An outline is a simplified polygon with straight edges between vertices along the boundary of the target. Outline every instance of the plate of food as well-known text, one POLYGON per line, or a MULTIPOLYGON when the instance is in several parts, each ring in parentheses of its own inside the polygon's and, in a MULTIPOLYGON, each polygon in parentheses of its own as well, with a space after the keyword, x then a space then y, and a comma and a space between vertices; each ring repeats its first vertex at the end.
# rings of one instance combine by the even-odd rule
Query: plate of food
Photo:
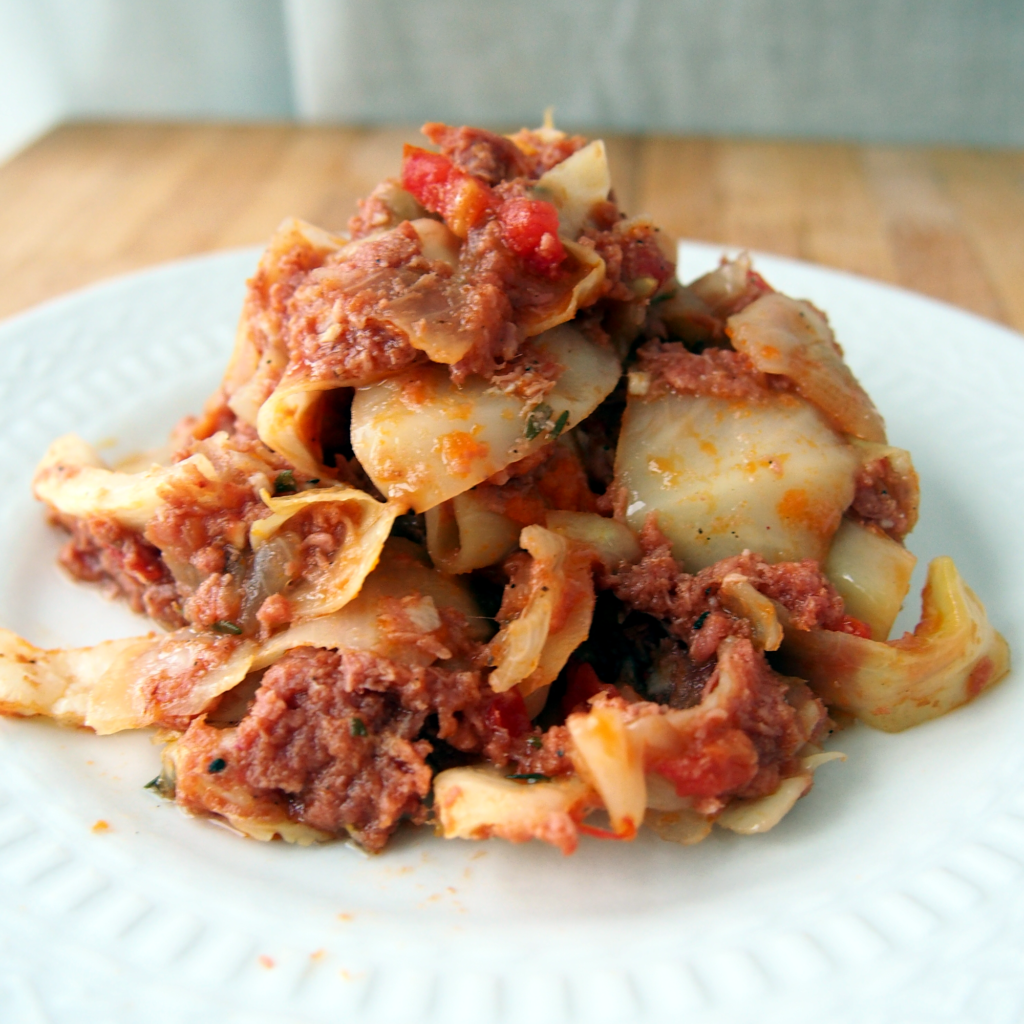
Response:
POLYGON ((157 268, 60 299, 2 324, 6 500, 0 574, 0 899, 4 908, 0 1008, 4 1020, 507 1021, 1010 1019, 1022 1005, 1023 750, 1015 735, 1022 697, 1009 664, 1024 606, 1017 524, 1024 456, 1023 339, 998 325, 897 289, 787 259, 666 240, 651 221, 618 210, 603 145, 546 128, 506 136, 433 124, 424 129, 437 150, 406 147, 400 172, 365 199, 345 236, 286 220, 265 250, 224 253, 157 268))

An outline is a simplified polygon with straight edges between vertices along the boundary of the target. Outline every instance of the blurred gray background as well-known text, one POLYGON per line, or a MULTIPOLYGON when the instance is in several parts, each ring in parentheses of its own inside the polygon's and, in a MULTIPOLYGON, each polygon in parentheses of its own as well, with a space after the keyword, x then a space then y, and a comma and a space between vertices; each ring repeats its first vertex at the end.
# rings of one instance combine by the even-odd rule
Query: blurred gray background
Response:
POLYGON ((537 123, 549 104, 564 128, 1004 146, 1024 146, 1024 0, 438 0, 0 0, 0 157, 11 153, 59 121, 70 119, 139 118, 290 120, 379 124, 434 119, 512 127, 537 123))

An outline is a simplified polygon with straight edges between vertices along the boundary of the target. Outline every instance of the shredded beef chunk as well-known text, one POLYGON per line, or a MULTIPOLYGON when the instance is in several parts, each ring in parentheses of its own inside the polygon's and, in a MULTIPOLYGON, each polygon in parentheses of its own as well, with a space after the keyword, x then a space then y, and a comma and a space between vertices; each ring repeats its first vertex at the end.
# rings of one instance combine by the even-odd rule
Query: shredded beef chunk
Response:
POLYGON ((242 592, 232 574, 214 572, 203 581, 185 603, 184 608, 185 616, 187 620, 203 628, 210 628, 216 623, 237 623, 240 617, 242 608, 242 592))
POLYGON ((252 708, 239 725, 234 748, 245 769, 245 779, 253 789, 276 791, 287 795, 293 818, 323 831, 335 833, 347 830, 367 849, 380 850, 403 816, 421 823, 427 814, 422 801, 429 792, 432 774, 425 760, 431 749, 429 742, 417 739, 428 715, 437 714, 439 738, 451 737, 457 727, 455 713, 480 700, 480 674, 403 666, 365 652, 298 649, 290 652, 267 672, 252 708))
POLYGON ((491 186, 519 177, 530 176, 533 169, 533 163, 525 153, 509 139, 482 129, 462 126, 457 128, 438 123, 428 123, 423 126, 423 133, 457 166, 491 186))
POLYGON ((857 474, 855 495, 850 511, 853 517, 867 524, 877 527, 895 540, 901 542, 916 524, 918 516, 918 488, 916 475, 905 476, 898 471, 889 457, 885 456, 867 461, 857 474))
POLYGON ((405 334, 380 316, 381 307, 400 298, 415 287, 422 291, 443 291, 451 270, 445 262, 424 258, 418 233, 406 222, 377 238, 365 242, 353 252, 339 254, 311 271, 294 291, 287 304, 286 336, 292 368, 301 366, 312 379, 340 379, 353 383, 367 383, 398 371, 420 358, 420 353, 410 345, 405 334))
MULTIPOLYGON (((502 227, 497 219, 489 219, 471 230, 460 252, 458 278, 460 292, 458 310, 461 329, 475 338, 473 348, 451 368, 453 380, 458 384, 474 373, 487 379, 508 373, 524 342, 519 324, 534 311, 547 309, 559 302, 566 290, 566 281, 580 267, 574 257, 568 255, 555 277, 532 270, 525 261, 510 251, 503 240, 502 227)), ((522 180, 500 185, 496 191, 501 200, 523 198, 526 186, 522 180)))
POLYGON ((220 731, 215 737, 203 719, 196 720, 182 739, 182 748, 203 753, 180 761, 176 797, 185 808, 197 812, 244 815, 248 806, 285 807, 289 818, 327 833, 349 832, 364 848, 380 850, 403 817, 420 824, 428 814, 423 801, 430 791, 434 749, 443 760, 484 756, 499 765, 513 765, 515 771, 555 775, 573 770, 565 730, 559 727, 542 734, 531 725, 519 694, 494 694, 477 672, 402 665, 364 651, 301 648, 290 651, 265 674, 254 701, 235 729, 220 731), (224 766, 211 781, 207 766, 211 756, 223 759, 224 766))
POLYGON ((71 538, 63 547, 59 556, 60 564, 77 579, 101 584, 108 597, 123 597, 134 612, 146 615, 170 630, 185 625, 177 587, 158 550, 135 532, 110 519, 76 519, 57 517, 58 522, 71 533, 71 538))
POLYGON ((806 743, 819 740, 829 726, 825 707, 800 683, 791 682, 772 671, 761 652, 756 651, 749 640, 741 639, 732 644, 725 659, 720 661, 704 686, 705 697, 721 686, 728 686, 728 699, 705 713, 700 705, 694 708, 688 724, 694 739, 693 754, 653 762, 652 769, 672 781, 678 793, 705 800, 705 811, 714 813, 728 797, 754 798, 775 792, 782 778, 797 772, 796 754, 806 743))
POLYGON ((551 777, 572 772, 573 766, 569 753, 571 746, 567 730, 561 725, 556 725, 543 732, 532 724, 521 695, 515 690, 495 694, 485 684, 479 702, 466 706, 457 716, 457 726, 445 739, 451 747, 464 753, 481 756, 498 767, 510 767, 513 773, 537 773, 551 777))
POLYGON ((757 370, 746 355, 729 349, 710 348, 698 355, 689 351, 680 342, 662 343, 652 340, 638 350, 638 368, 650 376, 647 394, 652 397, 668 391, 683 395, 699 395, 725 399, 756 401, 788 386, 785 378, 765 374, 757 370))
POLYGON ((530 162, 530 177, 537 178, 588 144, 583 136, 564 136, 556 132, 550 132, 544 129, 522 129, 511 137, 530 162))
POLYGON ((710 658, 726 636, 749 636, 749 625, 745 619, 734 617, 719 606, 717 595, 722 581, 728 574, 737 573, 747 577, 754 588, 784 606, 790 614, 792 623, 798 629, 820 628, 837 630, 843 627, 844 609, 842 599, 813 560, 769 564, 762 556, 748 552, 725 559, 694 574, 686 573, 681 564, 672 556, 670 544, 651 519, 639 537, 644 555, 639 562, 609 575, 604 582, 629 608, 649 614, 665 622, 668 632, 688 644, 689 657, 698 664, 710 658))
POLYGON ((672 278, 675 270, 674 264, 663 246, 667 245, 660 231, 648 220, 641 218, 617 220, 606 228, 586 228, 580 242, 591 245, 604 260, 606 265, 606 277, 603 289, 605 298, 633 303, 638 299, 649 299, 664 283, 672 278))
POLYGON ((322 266, 325 257, 322 252, 307 244, 295 246, 283 254, 268 268, 261 263, 255 274, 249 281, 243 316, 258 322, 265 317, 271 328, 270 334, 258 333, 257 338, 265 342, 276 332, 286 315, 288 304, 295 291, 315 268, 322 266))

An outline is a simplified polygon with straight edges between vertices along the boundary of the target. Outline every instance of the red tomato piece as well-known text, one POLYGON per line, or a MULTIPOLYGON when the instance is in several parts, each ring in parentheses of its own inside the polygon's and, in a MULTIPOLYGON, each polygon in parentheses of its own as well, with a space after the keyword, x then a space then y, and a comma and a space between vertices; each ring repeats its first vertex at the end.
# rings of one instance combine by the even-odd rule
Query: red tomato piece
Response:
POLYGON ((871 639, 871 631, 869 626, 861 620, 849 615, 844 615, 839 631, 867 639, 871 639))
POLYGON ((407 144, 404 148, 401 178, 402 187, 412 194, 427 210, 440 214, 454 234, 463 238, 498 205, 497 198, 490 188, 471 175, 455 166, 447 157, 407 144))
POLYGON ((502 203, 498 213, 505 245, 534 269, 552 277, 567 254, 558 235, 559 222, 557 209, 550 202, 522 197, 514 197, 502 203))
POLYGON ((700 746, 699 750, 691 755, 659 760, 650 764, 649 768, 672 782, 679 796, 712 797, 738 789, 753 778, 757 770, 757 754, 750 739, 740 730, 730 729, 700 746))
POLYGON ((489 727, 495 730, 504 730, 514 739, 531 731, 532 725, 522 696, 516 688, 502 693, 494 694, 485 713, 485 719, 489 727))

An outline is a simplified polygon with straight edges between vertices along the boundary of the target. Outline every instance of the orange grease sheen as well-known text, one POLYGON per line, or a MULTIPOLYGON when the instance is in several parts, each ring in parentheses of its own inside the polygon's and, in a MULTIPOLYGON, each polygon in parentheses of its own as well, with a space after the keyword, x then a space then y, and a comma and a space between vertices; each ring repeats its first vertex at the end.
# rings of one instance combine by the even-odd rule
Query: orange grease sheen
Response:
POLYGON ((777 505, 777 511, 781 519, 801 524, 811 531, 821 536, 825 536, 834 531, 838 523, 836 510, 823 501, 811 501, 805 489, 800 488, 787 490, 777 505))
POLYGON ((977 697, 985 688, 992 676, 994 667, 991 658, 983 657, 976 664, 969 677, 967 685, 967 693, 971 699, 977 697))
POLYGON ((449 472, 456 476, 466 476, 473 470, 475 461, 488 457, 490 447, 484 442, 477 442, 471 434, 463 431, 454 431, 442 436, 440 440, 440 450, 442 459, 449 472))
POLYGON ((402 403, 407 407, 416 410, 421 408, 432 398, 433 390, 428 381, 421 377, 411 377, 403 382, 400 395, 402 403))

